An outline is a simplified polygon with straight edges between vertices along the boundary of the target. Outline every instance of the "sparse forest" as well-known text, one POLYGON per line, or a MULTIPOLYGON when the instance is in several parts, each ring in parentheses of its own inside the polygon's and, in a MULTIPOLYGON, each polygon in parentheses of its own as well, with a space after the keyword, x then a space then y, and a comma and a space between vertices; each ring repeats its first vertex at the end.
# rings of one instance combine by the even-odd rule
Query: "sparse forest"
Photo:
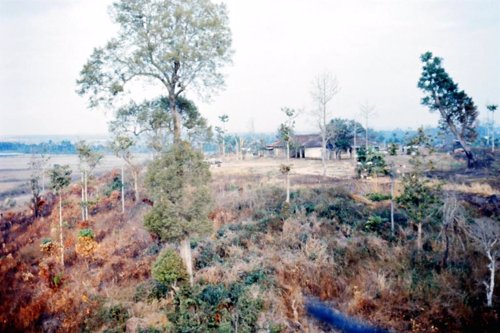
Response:
POLYGON ((223 2, 207 0, 116 0, 109 11, 116 28, 115 35, 89 55, 76 80, 76 93, 87 102, 91 112, 110 112, 114 117, 109 123, 110 141, 106 147, 84 141, 26 145, 0 142, 8 150, 30 151, 26 204, 15 204, 7 192, 0 194, 0 332, 263 332, 497 332, 500 325, 500 291, 498 280, 500 252, 500 155, 493 117, 498 105, 483 103, 492 120, 485 124, 478 124, 479 108, 445 70, 446 61, 429 52, 414 55, 422 70, 414 85, 424 111, 439 114, 438 129, 420 127, 412 131, 377 131, 369 126, 377 111, 375 104, 359 104, 360 114, 347 118, 338 115, 334 101, 342 95, 342 81, 328 71, 310 77, 311 110, 287 106, 275 111, 282 119, 274 134, 234 133, 227 129, 232 122, 240 121, 221 112, 216 123, 210 124, 188 93, 211 97, 225 86, 224 69, 231 64, 235 53, 229 21, 232 16, 223 2), (49 155, 60 151, 77 155, 77 168, 54 163, 49 155), (316 133, 304 134, 296 130, 301 116, 313 121, 316 133), (145 89, 157 93, 156 97, 138 100, 133 93, 145 89), (115 168, 101 169, 108 154, 119 160, 115 168))

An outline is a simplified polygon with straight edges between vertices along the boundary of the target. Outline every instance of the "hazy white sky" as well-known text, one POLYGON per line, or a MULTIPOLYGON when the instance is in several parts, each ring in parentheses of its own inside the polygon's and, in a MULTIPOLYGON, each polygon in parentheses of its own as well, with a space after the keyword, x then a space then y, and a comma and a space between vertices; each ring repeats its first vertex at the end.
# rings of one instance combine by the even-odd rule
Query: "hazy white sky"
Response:
MULTIPOLYGON (((311 97, 311 81, 319 73, 327 69, 337 76, 341 89, 330 105, 332 113, 337 117, 356 118, 360 104, 368 102, 376 106, 377 114, 371 122, 374 128, 405 128, 437 124, 437 117, 420 105, 421 92, 416 87, 421 68, 419 55, 428 50, 445 59, 444 65, 450 75, 476 102, 484 118, 485 103, 500 103, 500 0, 446 1, 407 0, 403 1, 271 0, 227 0, 235 52, 233 65, 227 67, 226 89, 214 97, 211 104, 198 103, 201 112, 213 124, 217 124, 217 117, 224 113, 229 115, 228 130, 233 131, 248 131, 252 122, 256 131, 275 131, 283 117, 280 108, 284 106, 303 109, 305 114, 297 122, 298 131, 312 131, 315 126, 306 113, 315 107, 311 97)), ((86 100, 75 93, 75 81, 82 66, 94 48, 103 45, 113 34, 114 28, 107 14, 108 0, 0 0, 0 135, 105 133, 110 116, 99 110, 87 110, 86 100)))

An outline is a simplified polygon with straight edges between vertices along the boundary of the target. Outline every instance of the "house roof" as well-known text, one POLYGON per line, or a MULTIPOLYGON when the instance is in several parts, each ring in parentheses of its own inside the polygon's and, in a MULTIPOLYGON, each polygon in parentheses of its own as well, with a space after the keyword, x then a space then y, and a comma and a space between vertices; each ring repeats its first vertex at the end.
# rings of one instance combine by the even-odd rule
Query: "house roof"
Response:
MULTIPOLYGON (((320 134, 301 134, 299 135, 294 135, 292 138, 293 145, 305 148, 313 148, 322 146, 322 140, 320 134)), ((284 141, 278 140, 266 146, 267 149, 284 148, 284 141)))

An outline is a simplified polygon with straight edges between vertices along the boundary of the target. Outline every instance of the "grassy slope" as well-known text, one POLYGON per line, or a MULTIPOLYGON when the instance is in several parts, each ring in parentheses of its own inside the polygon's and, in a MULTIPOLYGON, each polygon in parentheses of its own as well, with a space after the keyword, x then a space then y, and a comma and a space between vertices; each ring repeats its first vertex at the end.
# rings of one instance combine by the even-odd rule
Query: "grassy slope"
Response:
MULTIPOLYGON (((387 202, 375 203, 366 199, 364 195, 371 192, 388 192, 387 180, 381 179, 367 181, 323 179, 316 175, 308 176, 315 163, 298 164, 296 173, 292 178, 294 189, 290 214, 282 205, 285 192, 274 186, 282 184, 273 162, 261 170, 257 164, 244 169, 238 161, 234 169, 214 168, 213 188, 215 205, 211 218, 214 222, 214 234, 208 239, 197 240, 194 246, 197 288, 205 292, 209 286, 226 286, 243 285, 250 298, 262 300, 262 310, 256 320, 256 326, 266 331, 316 331, 327 330, 304 313, 304 302, 309 297, 317 297, 344 312, 383 327, 402 332, 419 332, 488 331, 497 321, 498 308, 489 311, 483 307, 483 287, 478 283, 486 274, 485 259, 468 243, 464 251, 458 242, 452 249, 450 267, 444 270, 438 268, 443 247, 438 227, 426 229, 427 249, 419 260, 413 251, 414 231, 402 215, 398 215, 398 232, 395 238, 389 237, 387 221, 372 232, 365 231, 364 224, 369 215, 387 215, 387 202)), ((0 331, 96 331, 114 327, 118 331, 126 327, 169 327, 167 313, 177 309, 172 290, 157 297, 142 297, 139 292, 150 280, 150 268, 159 248, 142 226, 142 217, 148 209, 147 205, 135 205, 129 200, 127 215, 120 214, 118 196, 100 197, 88 223, 79 221, 79 190, 76 186, 66 194, 64 205, 66 266, 63 273, 57 262, 57 251, 47 255, 39 250, 43 238, 57 239, 57 210, 51 209, 56 201, 47 199, 48 216, 35 222, 23 214, 5 214, 2 220, 3 244, 0 271, 2 283, 0 293, 0 331), (74 250, 82 227, 94 229, 97 246, 89 259, 74 250)), ((216 300, 214 307, 214 318, 224 318, 223 308, 233 316, 238 313, 235 305, 216 300)), ((94 196, 112 179, 108 175, 95 182, 94 196)), ((459 183, 452 190, 470 192, 473 187, 459 183)), ((494 184, 487 189, 499 194, 494 184)), ((207 304, 198 302, 200 309, 207 304)))

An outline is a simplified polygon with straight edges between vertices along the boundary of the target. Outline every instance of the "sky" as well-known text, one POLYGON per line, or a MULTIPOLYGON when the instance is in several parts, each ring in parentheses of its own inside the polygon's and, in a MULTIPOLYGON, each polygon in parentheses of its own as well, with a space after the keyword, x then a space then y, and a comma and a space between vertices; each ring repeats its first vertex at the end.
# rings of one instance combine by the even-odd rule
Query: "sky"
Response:
MULTIPOLYGON (((340 89, 328 106, 331 116, 361 120, 359 107, 364 104, 374 105, 376 113, 370 120, 369 126, 376 129, 411 128, 437 125, 438 116, 420 104, 422 93, 416 86, 421 70, 420 55, 428 50, 444 59, 444 67, 450 75, 475 102, 484 120, 486 103, 500 104, 500 0, 449 1, 429 0, 382 1, 368 0, 227 0, 234 52, 233 63, 225 68, 225 88, 212 98, 210 103, 199 100, 194 92, 188 89, 187 97, 195 100, 201 113, 214 125, 219 125, 218 116, 228 114, 227 129, 231 132, 275 132, 285 117, 280 108, 287 107, 301 110, 295 129, 300 132, 316 132, 317 126, 310 113, 316 108, 311 93, 313 79, 325 71, 336 76, 340 89)), ((111 0, 0 0, 0 135, 102 134, 107 132, 107 123, 113 116, 112 111, 87 109, 87 99, 74 93, 79 72, 94 48, 103 45, 117 32, 106 11, 111 0)), ((496 113, 496 123, 500 124, 500 116, 496 113)))

